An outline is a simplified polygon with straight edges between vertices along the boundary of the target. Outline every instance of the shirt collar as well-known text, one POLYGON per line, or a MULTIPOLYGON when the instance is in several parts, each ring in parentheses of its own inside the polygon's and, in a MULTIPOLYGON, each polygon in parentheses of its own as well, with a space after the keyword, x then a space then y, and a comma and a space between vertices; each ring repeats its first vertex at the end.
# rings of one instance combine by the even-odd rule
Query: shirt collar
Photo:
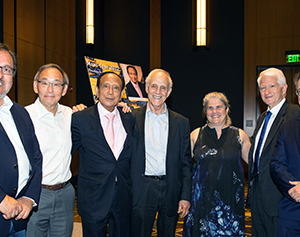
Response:
MULTIPOLYGON (((43 105, 40 101, 39 97, 38 97, 35 102, 34 104, 35 104, 36 109, 38 116, 39 120, 40 119, 45 116, 50 114, 53 115, 53 113, 48 111, 43 105)), ((55 116, 58 114, 60 114, 62 112, 60 104, 58 102, 57 106, 57 110, 55 116)))
POLYGON ((106 115, 107 114, 114 114, 117 118, 118 116, 117 110, 116 106, 115 106, 113 111, 111 112, 104 108, 102 104, 101 104, 99 101, 97 105, 99 116, 101 117, 106 115))
POLYGON ((2 111, 6 113, 7 113, 9 112, 10 114, 10 110, 13 105, 13 103, 8 96, 6 96, 2 99, 4 100, 4 104, 1 106, 0 107, 0 111, 2 111))
MULTIPOLYGON (((164 111, 158 115, 168 115, 168 111, 166 103, 164 103, 164 111)), ((147 113, 151 113, 155 114, 156 113, 152 112, 150 108, 148 103, 147 102, 146 115, 147 113)))
POLYGON ((277 116, 278 113, 284 103, 285 103, 286 99, 287 98, 283 98, 280 102, 280 103, 275 106, 271 109, 268 107, 268 111, 271 111, 272 115, 273 116, 277 116))

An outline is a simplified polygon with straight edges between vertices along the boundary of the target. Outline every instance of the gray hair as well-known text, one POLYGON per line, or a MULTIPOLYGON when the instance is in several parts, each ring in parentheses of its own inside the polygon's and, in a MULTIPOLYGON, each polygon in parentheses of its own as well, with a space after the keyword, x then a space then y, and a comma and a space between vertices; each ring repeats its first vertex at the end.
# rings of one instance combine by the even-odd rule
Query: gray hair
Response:
POLYGON ((226 118, 226 125, 231 125, 231 119, 229 115, 230 111, 230 106, 229 101, 225 95, 223 93, 219 92, 213 92, 206 94, 204 98, 203 99, 203 115, 206 116, 207 112, 207 106, 209 99, 214 98, 220 99, 220 101, 224 104, 225 108, 225 111, 228 107, 228 112, 226 118))
POLYGON ((56 69, 62 74, 63 78, 63 83, 67 85, 69 85, 69 80, 68 76, 59 65, 52 63, 48 63, 50 64, 46 64, 40 67, 34 77, 34 81, 38 81, 39 79, 39 77, 42 72, 43 71, 49 68, 54 68, 56 69))
POLYGON ((277 81, 280 86, 283 87, 286 83, 286 79, 282 71, 276 68, 269 68, 265 70, 260 73, 258 78, 257 81, 259 87, 260 87, 260 83, 262 76, 266 75, 269 76, 275 76, 277 77, 277 81))
POLYGON ((10 49, 8 45, 1 43, 0 44, 0 51, 5 51, 9 53, 13 61, 13 77, 15 76, 17 69, 17 61, 16 56, 10 49))
POLYGON ((152 79, 153 74, 155 74, 159 72, 160 72, 164 73, 167 77, 169 82, 169 86, 168 91, 171 87, 172 89, 173 83, 169 73, 166 71, 162 69, 155 69, 151 71, 146 78, 145 81, 146 86, 148 87, 151 79, 152 79))

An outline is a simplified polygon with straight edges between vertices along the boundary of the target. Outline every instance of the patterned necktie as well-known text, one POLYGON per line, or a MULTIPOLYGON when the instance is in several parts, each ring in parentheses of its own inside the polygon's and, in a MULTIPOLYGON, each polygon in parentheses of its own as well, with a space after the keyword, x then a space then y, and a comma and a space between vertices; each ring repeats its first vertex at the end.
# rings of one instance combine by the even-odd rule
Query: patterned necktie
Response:
POLYGON ((256 150, 255 154, 254 169, 254 175, 256 176, 259 172, 259 166, 260 152, 262 144, 265 134, 267 126, 267 125, 272 114, 270 111, 267 111, 267 113, 265 117, 265 121, 263 125, 259 139, 256 150))
POLYGON ((105 136, 108 143, 112 151, 114 150, 114 135, 113 122, 115 115, 113 114, 106 114, 105 116, 108 120, 108 124, 105 131, 105 136))

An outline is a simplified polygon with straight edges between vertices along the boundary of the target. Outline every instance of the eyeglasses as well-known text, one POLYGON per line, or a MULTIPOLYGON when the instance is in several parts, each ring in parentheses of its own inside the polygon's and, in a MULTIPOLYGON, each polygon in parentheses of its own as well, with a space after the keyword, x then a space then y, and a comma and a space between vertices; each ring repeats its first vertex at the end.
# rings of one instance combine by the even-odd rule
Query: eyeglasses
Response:
POLYGON ((54 90, 55 89, 59 89, 65 85, 65 84, 58 83, 52 82, 54 83, 51 83, 47 81, 36 81, 41 84, 42 88, 48 88, 51 84, 54 90))
POLYGON ((298 97, 300 94, 300 88, 295 91, 295 92, 298 97))
POLYGON ((6 66, 0 66, 2 74, 7 75, 12 75, 14 73, 15 69, 10 67, 11 66, 4 65, 6 66))

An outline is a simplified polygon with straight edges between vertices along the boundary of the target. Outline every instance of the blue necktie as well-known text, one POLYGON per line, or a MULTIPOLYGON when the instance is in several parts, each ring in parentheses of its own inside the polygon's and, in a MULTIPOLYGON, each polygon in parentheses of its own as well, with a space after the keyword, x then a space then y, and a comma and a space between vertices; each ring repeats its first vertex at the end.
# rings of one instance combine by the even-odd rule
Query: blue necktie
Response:
POLYGON ((254 169, 254 175, 256 176, 258 174, 259 170, 259 164, 260 152, 262 144, 265 134, 267 126, 267 125, 272 114, 270 111, 267 111, 267 113, 265 117, 265 121, 263 125, 259 139, 256 150, 255 154, 254 169))

